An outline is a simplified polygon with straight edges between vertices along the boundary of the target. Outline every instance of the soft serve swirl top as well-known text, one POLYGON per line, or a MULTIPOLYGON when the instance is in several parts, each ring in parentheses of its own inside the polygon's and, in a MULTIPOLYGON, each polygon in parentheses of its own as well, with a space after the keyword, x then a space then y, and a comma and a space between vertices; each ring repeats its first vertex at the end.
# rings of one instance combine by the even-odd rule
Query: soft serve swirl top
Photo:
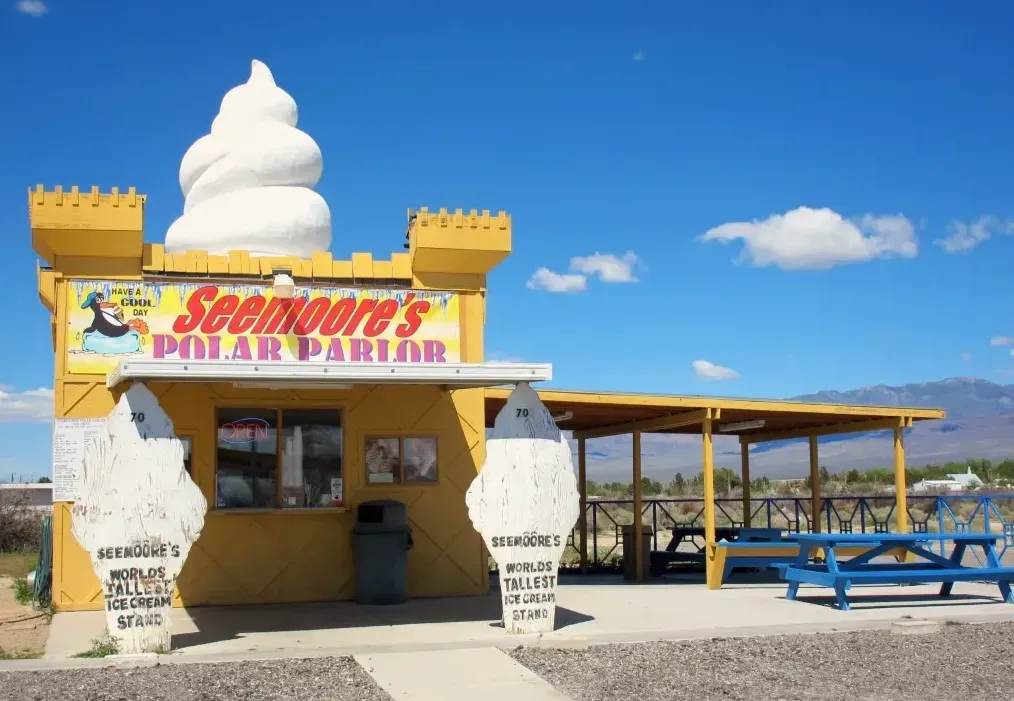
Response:
POLYGON ((205 250, 213 254, 224 254, 231 250, 247 250, 253 256, 296 256, 309 259, 314 252, 328 250, 331 242, 331 215, 325 200, 313 190, 322 173, 322 154, 312 138, 296 128, 298 110, 293 98, 275 84, 272 74, 265 64, 254 60, 249 81, 227 92, 209 133, 193 144, 183 157, 178 178, 185 198, 184 214, 171 225, 165 238, 166 251, 205 250))

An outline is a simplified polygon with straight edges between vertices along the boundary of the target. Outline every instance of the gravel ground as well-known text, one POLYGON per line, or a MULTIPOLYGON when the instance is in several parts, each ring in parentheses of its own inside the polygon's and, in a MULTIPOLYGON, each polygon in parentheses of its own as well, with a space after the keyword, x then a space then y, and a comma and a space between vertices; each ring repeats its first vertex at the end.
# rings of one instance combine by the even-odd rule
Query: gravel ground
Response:
MULTIPOLYGON (((954 701, 1008 701, 1014 696, 1008 662, 1014 658, 1014 623, 946 626, 934 634, 902 636, 883 631, 599 646, 582 649, 517 648, 510 655, 577 701, 668 701, 720 699, 731 701, 954 701)), ((175 665, 130 669, 97 668, 38 672, 0 673, 0 701, 278 701, 282 699, 345 701, 392 701, 351 657, 305 660, 175 665)))
POLYGON ((284 661, 167 665, 126 670, 103 668, 37 672, 0 673, 0 698, 4 701, 215 701, 277 701, 283 699, 343 701, 391 701, 391 697, 377 686, 366 672, 350 657, 284 661))
POLYGON ((511 655, 576 701, 634 700, 639 701, 666 701, 718 699, 760 701, 826 701, 841 699, 851 701, 1010 701, 1014 696, 1014 686, 1009 665, 1014 656, 1014 624, 944 625, 938 633, 906 636, 880 631, 794 636, 595 646, 584 650, 556 650, 541 648, 517 648, 511 655))

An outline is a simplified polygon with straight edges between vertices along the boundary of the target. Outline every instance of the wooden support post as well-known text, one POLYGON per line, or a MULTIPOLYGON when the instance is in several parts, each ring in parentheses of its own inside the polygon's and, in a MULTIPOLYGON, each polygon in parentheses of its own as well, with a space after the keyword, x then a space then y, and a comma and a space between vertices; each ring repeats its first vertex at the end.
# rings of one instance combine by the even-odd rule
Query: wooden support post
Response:
POLYGON ((903 429, 900 425, 893 429, 895 486, 896 496, 896 532, 901 533, 908 533, 907 491, 904 442, 903 441, 903 429))
POLYGON ((751 484, 749 458, 749 443, 741 443, 741 473, 743 496, 743 525, 747 528, 751 527, 751 484))
POLYGON ((818 533, 822 531, 821 520, 821 491, 819 461, 818 441, 817 436, 811 435, 809 438, 809 461, 811 488, 811 529, 814 533, 818 533))
POLYGON ((643 530, 642 513, 643 509, 641 471, 641 432, 635 430, 632 434, 633 450, 633 512, 634 561, 636 575, 635 580, 639 582, 644 581, 643 572, 643 564, 645 555, 643 544, 643 530))
POLYGON ((579 540, 580 570, 582 574, 586 574, 588 561, 587 550, 587 486, 586 463, 586 439, 578 438, 578 476, 579 498, 579 540))
MULTIPOLYGON (((706 576, 709 583, 715 579, 716 575, 714 571, 715 565, 710 553, 714 548, 716 540, 716 511, 712 435, 712 420, 710 411, 702 422, 702 466, 703 472, 706 562, 706 576)), ((722 574, 718 573, 719 579, 722 574)))

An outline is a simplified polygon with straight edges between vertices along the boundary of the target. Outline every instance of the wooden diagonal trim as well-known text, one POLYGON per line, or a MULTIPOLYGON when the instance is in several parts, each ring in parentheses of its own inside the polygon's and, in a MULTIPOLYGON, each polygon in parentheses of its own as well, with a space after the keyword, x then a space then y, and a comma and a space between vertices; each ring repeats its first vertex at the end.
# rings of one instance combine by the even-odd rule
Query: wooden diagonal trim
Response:
POLYGON ((701 409, 693 411, 678 413, 655 418, 574 431, 573 435, 575 439, 585 439, 627 434, 635 431, 648 432, 665 430, 700 424, 708 417, 709 413, 718 410, 706 409, 701 409))
POLYGON ((803 438, 811 436, 821 436, 878 431, 899 428, 907 428, 912 426, 912 419, 908 417, 866 420, 794 429, 790 429, 750 434, 740 436, 740 442, 750 444, 771 441, 803 438))

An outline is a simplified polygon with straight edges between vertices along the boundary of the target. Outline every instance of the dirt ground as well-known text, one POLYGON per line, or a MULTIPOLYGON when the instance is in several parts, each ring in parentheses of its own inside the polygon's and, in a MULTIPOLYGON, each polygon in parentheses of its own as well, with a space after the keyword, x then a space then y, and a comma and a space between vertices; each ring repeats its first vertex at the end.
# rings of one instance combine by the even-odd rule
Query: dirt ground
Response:
POLYGON ((20 657, 41 656, 44 651, 49 631, 49 624, 47 616, 43 612, 35 611, 29 606, 20 606, 15 601, 12 578, 0 576, 0 659, 7 657, 20 657))

